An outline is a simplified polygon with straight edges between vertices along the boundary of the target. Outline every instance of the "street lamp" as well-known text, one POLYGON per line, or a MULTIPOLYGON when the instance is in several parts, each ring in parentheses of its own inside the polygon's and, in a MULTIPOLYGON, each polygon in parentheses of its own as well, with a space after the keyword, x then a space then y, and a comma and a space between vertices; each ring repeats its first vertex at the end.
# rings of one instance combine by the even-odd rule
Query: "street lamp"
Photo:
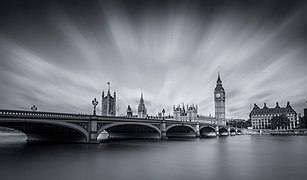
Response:
POLYGON ((34 104, 31 108, 31 109, 33 112, 37 111, 37 108, 34 104))
POLYGON ((164 120, 165 109, 163 107, 162 111, 163 117, 164 120))
POLYGON ((98 102, 95 97, 92 101, 92 104, 94 107, 93 115, 96 115, 96 107, 98 104, 98 102))

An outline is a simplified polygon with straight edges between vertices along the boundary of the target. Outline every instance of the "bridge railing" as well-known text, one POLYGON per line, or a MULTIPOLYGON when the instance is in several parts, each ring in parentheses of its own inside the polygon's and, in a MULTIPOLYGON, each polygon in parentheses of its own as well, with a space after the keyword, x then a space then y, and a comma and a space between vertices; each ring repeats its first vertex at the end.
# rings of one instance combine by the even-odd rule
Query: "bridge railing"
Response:
POLYGON ((71 118, 83 118, 90 117, 90 115, 77 114, 63 113, 45 112, 36 112, 30 111, 14 110, 10 110, 0 109, 0 116, 31 116, 44 117, 48 117, 71 118))
POLYGON ((40 112, 18 110, 14 110, 0 109, 0 117, 23 117, 28 118, 26 117, 35 118, 58 119, 71 119, 88 120, 93 118, 94 116, 98 120, 108 120, 113 121, 111 120, 120 121, 136 121, 145 122, 143 121, 159 122, 164 121, 168 123, 181 124, 194 124, 198 123, 201 125, 217 125, 215 124, 211 124, 207 122, 195 121, 180 121, 173 119, 165 119, 158 117, 160 118, 154 117, 156 118, 138 118, 134 117, 118 116, 96 116, 85 114, 62 113, 50 112, 44 112, 38 111, 40 112))

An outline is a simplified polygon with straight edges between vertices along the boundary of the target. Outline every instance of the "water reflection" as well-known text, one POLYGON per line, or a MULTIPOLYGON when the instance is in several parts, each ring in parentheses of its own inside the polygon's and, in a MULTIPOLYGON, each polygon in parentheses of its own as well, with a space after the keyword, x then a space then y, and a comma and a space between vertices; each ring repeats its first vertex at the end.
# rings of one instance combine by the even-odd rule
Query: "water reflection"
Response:
POLYGON ((23 135, 2 135, 0 137, 0 162, 1 179, 78 179, 171 179, 208 179, 212 180, 231 179, 307 179, 305 171, 307 164, 307 137, 287 136, 282 137, 260 136, 235 136, 219 138, 199 139, 175 139, 164 141, 146 141, 140 140, 108 142, 97 145, 73 144, 27 144, 23 135))

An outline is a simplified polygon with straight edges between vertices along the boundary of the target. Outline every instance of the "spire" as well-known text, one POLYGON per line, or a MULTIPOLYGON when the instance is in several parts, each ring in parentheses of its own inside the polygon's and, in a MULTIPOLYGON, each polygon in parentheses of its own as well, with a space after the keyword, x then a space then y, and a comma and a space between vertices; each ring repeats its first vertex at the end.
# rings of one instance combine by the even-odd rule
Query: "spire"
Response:
POLYGON ((222 85, 222 82, 220 77, 220 73, 218 71, 218 76, 217 80, 216 84, 217 82, 216 86, 215 91, 220 91, 218 92, 223 91, 224 91, 224 89, 222 85))
POLYGON ((110 82, 107 82, 108 86, 108 96, 110 93, 110 82))
POLYGON ((220 72, 218 72, 218 76, 217 83, 222 83, 220 76, 220 72))
POLYGON ((144 104, 143 93, 141 92, 140 104, 144 104))

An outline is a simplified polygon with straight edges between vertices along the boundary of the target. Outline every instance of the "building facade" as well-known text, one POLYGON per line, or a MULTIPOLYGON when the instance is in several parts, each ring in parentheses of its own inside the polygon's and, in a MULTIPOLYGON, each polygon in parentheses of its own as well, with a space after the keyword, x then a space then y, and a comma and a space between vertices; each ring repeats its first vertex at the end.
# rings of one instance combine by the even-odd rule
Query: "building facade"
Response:
POLYGON ((140 104, 139 102, 138 109, 138 117, 141 118, 147 118, 147 111, 144 101, 143 97, 143 93, 141 93, 140 104))
POLYGON ((101 115, 104 116, 116 116, 116 93, 114 90, 114 95, 112 96, 110 92, 110 84, 108 83, 109 86, 108 91, 106 96, 104 95, 104 91, 102 91, 101 111, 101 115))
POLYGON ((300 113, 299 115, 299 119, 298 117, 299 121, 299 128, 302 129, 307 129, 307 108, 305 108, 304 111, 304 115, 302 118, 300 113))
POLYGON ((215 117, 210 115, 208 116, 198 115, 197 120, 199 122, 213 124, 217 124, 217 121, 215 117))
POLYGON ((278 101, 275 108, 270 108, 266 106, 266 103, 264 103, 264 107, 262 108, 258 108, 260 107, 256 105, 258 104, 254 104, 253 110, 250 113, 250 117, 253 129, 271 129, 271 119, 276 116, 286 115, 290 122, 290 125, 285 129, 292 129, 297 128, 297 114, 295 110, 291 107, 290 102, 287 102, 287 106, 283 108, 280 107, 278 101))
POLYGON ((222 85, 222 80, 221 82, 220 74, 218 74, 218 77, 216 86, 214 92, 215 111, 215 116, 216 120, 219 125, 226 125, 226 120, 225 103, 226 98, 225 95, 225 91, 222 85))
POLYGON ((191 106, 187 105, 185 109, 184 103, 182 106, 178 105, 177 107, 173 106, 173 112, 174 120, 181 121, 197 121, 197 116, 198 118, 197 112, 198 114, 198 108, 196 104, 196 106, 192 105, 191 106))

